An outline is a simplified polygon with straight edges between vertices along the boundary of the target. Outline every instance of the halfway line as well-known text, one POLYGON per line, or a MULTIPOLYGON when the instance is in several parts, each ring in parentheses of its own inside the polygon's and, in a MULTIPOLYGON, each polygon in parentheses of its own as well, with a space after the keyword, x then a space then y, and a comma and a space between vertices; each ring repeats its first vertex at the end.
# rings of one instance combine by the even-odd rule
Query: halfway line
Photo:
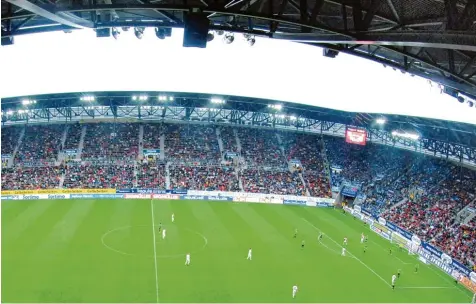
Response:
POLYGON ((158 278, 157 260, 156 247, 156 243, 155 228, 154 211, 153 204, 153 200, 152 198, 150 202, 151 204, 151 211, 152 221, 153 241, 154 257, 155 271, 156 291, 156 302, 159 303, 159 297, 158 278))

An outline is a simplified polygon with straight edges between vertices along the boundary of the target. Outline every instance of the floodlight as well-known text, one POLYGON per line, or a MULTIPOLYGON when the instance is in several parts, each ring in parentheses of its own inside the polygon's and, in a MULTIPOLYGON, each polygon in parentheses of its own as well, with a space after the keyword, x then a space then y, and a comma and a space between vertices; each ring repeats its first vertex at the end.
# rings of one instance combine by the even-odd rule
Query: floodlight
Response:
POLYGON ((420 135, 412 133, 407 133, 396 131, 392 131, 392 133, 391 134, 396 137, 401 137, 410 139, 414 140, 418 140, 420 137, 420 135))
POLYGON ((224 100, 220 98, 212 98, 211 101, 211 103, 218 104, 225 104, 225 100, 224 100))
POLYGON ((234 35, 231 33, 226 33, 223 39, 225 40, 223 41, 227 44, 229 44, 233 43, 234 39, 234 35))
POLYGON ((139 39, 142 39, 144 32, 145 28, 143 27, 134 27, 134 32, 135 36, 139 39))
POLYGON ((112 28, 112 36, 115 37, 113 38, 117 40, 120 34, 120 31, 116 28, 112 28))
POLYGON ((23 99, 25 100, 22 100, 22 104, 26 106, 27 105, 36 104, 36 100, 27 99, 23 99))
POLYGON ((157 28, 159 27, 155 28, 155 33, 157 37, 158 38, 162 40, 165 39, 166 35, 165 34, 165 30, 162 28, 157 28))
POLYGON ((88 102, 92 102, 95 101, 95 97, 91 95, 85 95, 87 96, 83 96, 79 99, 82 101, 88 102))
POLYGON ((211 32, 210 31, 207 35, 207 42, 212 42, 210 41, 214 40, 214 34, 211 32))
POLYGON ((378 118, 377 120, 376 118, 376 123, 380 125, 384 125, 386 123, 386 119, 384 118, 378 118))
POLYGON ((254 45, 256 41, 254 36, 253 36, 249 34, 244 34, 244 37, 249 45, 252 46, 254 45))

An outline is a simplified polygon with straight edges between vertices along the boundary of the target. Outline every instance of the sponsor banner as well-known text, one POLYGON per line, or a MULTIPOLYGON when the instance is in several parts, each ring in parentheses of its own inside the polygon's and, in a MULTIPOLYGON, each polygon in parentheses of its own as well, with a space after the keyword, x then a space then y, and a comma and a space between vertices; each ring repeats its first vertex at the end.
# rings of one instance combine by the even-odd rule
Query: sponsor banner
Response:
POLYGON ((231 201, 234 199, 231 197, 221 196, 221 195, 219 196, 206 196, 205 198, 211 201, 231 201))
POLYGON ((180 199, 189 200, 206 200, 206 196, 194 195, 180 195, 180 199))
POLYGON ((419 256, 424 257, 429 263, 433 264, 441 269, 448 274, 453 276, 454 277, 455 277, 455 273, 454 275, 453 270, 454 269, 452 266, 445 263, 437 256, 435 255, 424 247, 423 246, 423 242, 421 247, 419 247, 418 252, 419 256))
POLYGON ((390 233, 386 231, 383 230, 375 225, 377 223, 375 223, 370 226, 371 230, 375 232, 383 237, 388 240, 390 240, 390 233))
POLYGON ((153 194, 163 194, 171 192, 171 191, 155 189, 150 189, 146 188, 142 189, 134 188, 130 188, 132 189, 116 189, 116 193, 134 193, 153 194))
POLYGON ((412 240, 412 233, 406 230, 401 228, 393 223, 389 222, 386 222, 386 225, 389 229, 394 231, 397 232, 404 237, 409 240, 412 240))
POLYGON ((476 293, 476 283, 471 280, 468 277, 462 276, 461 275, 460 280, 461 284, 463 285, 472 292, 475 293, 476 293))
POLYGON ((1 198, 3 200, 20 200, 21 195, 2 195, 1 198))
POLYGON ((188 192, 187 190, 171 190, 171 193, 174 194, 186 195, 188 192))
POLYGON ((449 265, 451 265, 457 270, 463 274, 464 276, 469 277, 471 272, 472 271, 465 266, 465 265, 454 259, 452 259, 452 263, 449 265))
POLYGON ((1 157, 3 159, 8 159, 12 158, 12 155, 10 154, 2 154, 1 157))
POLYGON ((307 201, 306 204, 306 206, 312 207, 316 207, 317 205, 317 203, 313 201, 307 201))
POLYGON ((440 250, 425 242, 422 242, 421 244, 422 248, 423 248, 427 251, 433 255, 438 258, 441 258, 442 252, 440 250))
POLYGON ((124 194, 124 198, 127 199, 149 199, 151 198, 151 194, 139 193, 135 194, 124 194))
POLYGON ((427 259, 421 256, 419 256, 419 260, 425 264, 429 264, 428 263, 427 259))
POLYGON ((124 198, 124 195, 122 194, 71 194, 70 197, 71 199, 82 198, 94 199, 101 198, 110 198, 108 199, 117 198, 124 198))
POLYGON ((303 206, 307 205, 307 201, 303 200, 289 200, 285 199, 284 201, 283 199, 283 204, 288 205, 299 205, 303 206))
POLYGON ((354 210, 360 213, 362 210, 360 205, 356 205, 355 207, 354 205, 354 210))
POLYGON ((370 217, 371 216, 371 212, 369 210, 362 208, 361 209, 361 213, 363 213, 365 215, 370 217))
POLYGON ((263 203, 265 202, 263 197, 255 196, 244 196, 244 202, 257 203, 261 202, 263 203))
POLYGON ((116 189, 39 189, 37 190, 14 190, 2 191, 0 194, 5 195, 38 194, 66 194, 77 193, 79 194, 84 193, 88 193, 92 194, 97 193, 116 193, 116 189))
POLYGON ((476 283, 476 273, 475 272, 471 272, 470 275, 470 279, 474 282, 476 283))
POLYGON ((442 262, 446 264, 451 265, 452 263, 453 262, 451 257, 445 253, 444 252, 441 256, 441 258, 442 262))
POLYGON ((416 246, 420 246, 421 244, 421 239, 415 234, 414 234, 411 239, 411 240, 416 246))
POLYGON ((180 199, 180 197, 179 195, 171 194, 152 194, 152 198, 157 199, 165 199, 176 200, 180 199))
POLYGON ((330 205, 334 205, 335 201, 335 199, 331 198, 309 198, 309 200, 314 200, 318 203, 325 203, 330 205))
POLYGON ((77 154, 77 150, 75 149, 66 149, 62 151, 66 154, 77 154))
POLYGON ((476 213, 476 209, 472 207, 467 207, 467 211, 471 213, 476 213))
POLYGON ((379 217, 378 220, 379 224, 383 225, 381 226, 386 226, 387 223, 385 219, 381 217, 379 217))
POLYGON ((318 202, 316 206, 317 207, 333 207, 333 204, 328 203, 324 202, 318 202))

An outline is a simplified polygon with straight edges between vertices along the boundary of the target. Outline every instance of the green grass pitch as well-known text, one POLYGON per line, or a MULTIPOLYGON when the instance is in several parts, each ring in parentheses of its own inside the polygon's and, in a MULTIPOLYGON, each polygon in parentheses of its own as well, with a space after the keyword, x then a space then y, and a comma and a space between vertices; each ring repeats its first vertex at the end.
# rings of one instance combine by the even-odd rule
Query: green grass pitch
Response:
POLYGON ((157 303, 157 288, 160 303, 183 302, 282 302, 422 302, 470 303, 472 294, 434 267, 420 265, 419 273, 414 273, 416 258, 393 247, 393 255, 388 254, 392 245, 375 234, 361 222, 336 210, 284 205, 194 201, 153 201, 155 225, 155 249, 150 200, 102 200, 2 201, 2 234, 2 279, 1 294, 3 303, 49 302, 100 303, 130 302, 157 303), (363 252, 359 236, 364 231, 369 237, 367 253, 363 252), (391 277, 400 268, 402 274, 393 291, 390 286, 391 277), (341 246, 344 236, 349 238, 347 257, 341 257, 341 246), (158 230, 159 222, 168 232, 164 240, 158 230), (191 252, 191 266, 184 266, 186 252, 191 252), (295 284, 299 286, 297 297, 292 300, 292 288, 295 284), (253 249, 253 261, 246 259, 249 246, 253 249), (321 242, 318 241, 318 230, 325 234, 321 242), (171 213, 175 213, 175 223, 171 222, 171 213), (293 238, 295 228, 299 230, 297 238, 293 238), (305 239, 305 249, 301 248, 301 241, 305 239))

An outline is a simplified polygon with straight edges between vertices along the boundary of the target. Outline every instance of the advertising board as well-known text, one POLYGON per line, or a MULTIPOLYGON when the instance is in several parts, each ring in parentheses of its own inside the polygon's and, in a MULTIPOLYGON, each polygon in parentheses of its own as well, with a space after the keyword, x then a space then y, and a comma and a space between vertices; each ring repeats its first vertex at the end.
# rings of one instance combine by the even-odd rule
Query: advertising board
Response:
POLYGON ((97 193, 116 193, 116 189, 109 189, 105 188, 107 189, 49 189, 27 190, 13 190, 1 191, 2 196, 3 195, 19 195, 24 194, 22 195, 35 194, 67 194, 78 193, 76 194, 88 193, 92 194, 97 193))

